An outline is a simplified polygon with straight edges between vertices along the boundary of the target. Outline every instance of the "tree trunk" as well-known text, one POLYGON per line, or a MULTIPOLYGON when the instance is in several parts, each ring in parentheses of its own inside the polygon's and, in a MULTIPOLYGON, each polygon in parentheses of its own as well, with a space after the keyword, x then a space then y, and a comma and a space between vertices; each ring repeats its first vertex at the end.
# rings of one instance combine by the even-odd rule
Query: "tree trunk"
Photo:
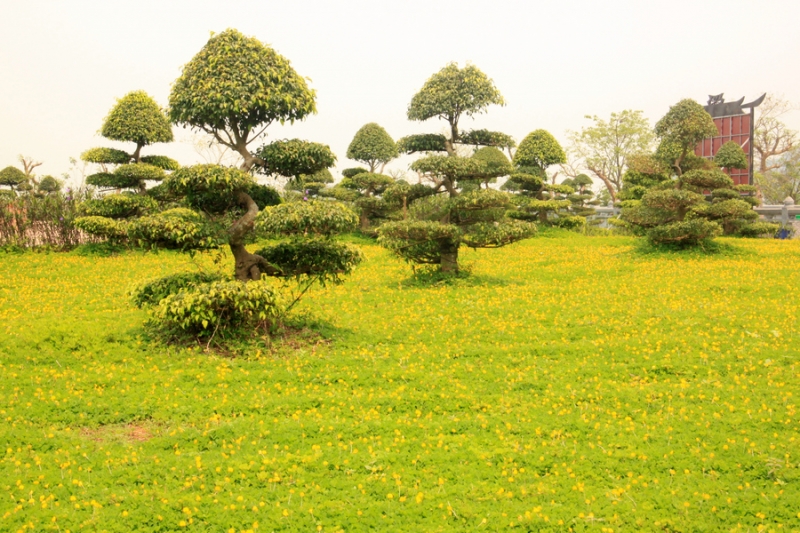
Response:
POLYGON ((442 272, 455 274, 459 272, 458 261, 458 245, 448 241, 441 244, 441 251, 440 268, 442 272))
POLYGON ((369 227, 370 226, 370 222, 366 212, 362 210, 360 214, 360 228, 362 231, 366 231, 369 227))
POLYGON ((143 145, 139 144, 138 143, 135 151, 132 155, 133 162, 135 163, 139 163, 140 161, 140 153, 143 146, 143 145))
POLYGON ((235 279, 242 281, 259 280, 262 272, 269 274, 278 274, 279 270, 271 265, 262 257, 247 251, 244 244, 246 235, 253 229, 255 219, 259 211, 258 207, 249 195, 240 191, 236 197, 239 204, 247 209, 246 213, 228 229, 229 237, 229 245, 235 260, 235 279))

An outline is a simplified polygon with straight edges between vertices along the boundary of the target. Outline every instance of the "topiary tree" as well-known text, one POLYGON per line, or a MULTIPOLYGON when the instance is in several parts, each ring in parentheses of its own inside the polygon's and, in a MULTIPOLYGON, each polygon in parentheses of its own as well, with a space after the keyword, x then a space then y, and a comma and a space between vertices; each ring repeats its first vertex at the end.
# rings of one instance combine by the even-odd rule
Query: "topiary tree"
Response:
POLYGON ((491 104, 504 105, 504 99, 491 80, 475 66, 468 65, 462 69, 452 62, 430 78, 412 99, 407 114, 409 120, 424 121, 433 118, 445 120, 449 127, 449 135, 428 134, 408 136, 397 142, 400 149, 407 153, 423 152, 428 154, 412 163, 411 168, 433 184, 434 196, 425 196, 409 205, 407 220, 387 223, 379 228, 379 242, 408 261, 419 264, 432 264, 449 273, 458 273, 458 250, 462 244, 474 247, 497 247, 506 245, 531 235, 536 227, 526 222, 506 218, 506 211, 511 205, 511 195, 491 189, 480 189, 479 185, 508 173, 509 165, 504 165, 494 152, 467 155, 459 154, 459 146, 494 146, 498 148, 511 148, 514 144, 509 135, 480 129, 462 134, 459 128, 460 118, 483 113, 491 104))
MULTIPOLYGON (((22 185, 28 183, 28 178, 22 170, 12 166, 8 166, 1 170, 0 171, 0 186, 8 187, 12 193, 22 185)), ((16 196, 15 192, 13 195, 16 196)))
POLYGON ((136 148, 131 156, 134 163, 139 163, 141 149, 145 146, 156 143, 173 142, 173 134, 168 119, 155 101, 143 91, 133 91, 119 99, 106 118, 101 129, 101 134, 108 139, 124 142, 132 142, 136 144, 136 148))
POLYGON ((593 207, 599 203, 594 197, 594 193, 592 190, 593 181, 588 175, 581 173, 574 177, 564 179, 561 184, 571 188, 575 191, 567 195, 566 199, 571 202, 570 211, 576 215, 585 218, 597 213, 593 207))
MULTIPOLYGON (((752 209, 752 204, 741 199, 740 194, 744 189, 734 186, 732 180, 714 163, 721 163, 729 166, 747 164, 736 150, 739 146, 727 146, 720 157, 711 162, 692 155, 694 146, 703 139, 715 135, 717 130, 710 115, 695 101, 683 100, 671 108, 656 126, 656 133, 661 140, 654 158, 665 166, 651 165, 650 175, 652 186, 643 192, 640 200, 625 201, 622 218, 645 234, 651 242, 658 244, 674 244, 682 246, 701 246, 722 233, 746 235, 760 234, 770 229, 755 221, 759 217, 752 209), (665 180, 665 169, 672 170, 672 176, 665 180), (706 199, 705 192, 710 192, 711 204, 706 199)), ((631 175, 629 179, 649 176, 647 172, 640 172, 641 176, 631 175)))
POLYGON ((399 153, 396 143, 382 127, 376 123, 368 123, 361 127, 356 133, 347 150, 347 157, 351 159, 367 165, 369 173, 381 174, 388 162, 398 157, 399 153))
POLYGON ((81 159, 86 162, 99 164, 101 171, 85 178, 88 184, 107 190, 133 190, 143 195, 147 189, 147 182, 159 182, 166 176, 165 171, 171 171, 180 168, 178 162, 168 157, 155 155, 141 156, 141 148, 156 143, 171 142, 173 138, 171 127, 165 114, 154 100, 143 91, 133 91, 117 101, 104 121, 100 131, 103 136, 112 140, 135 143, 135 149, 130 153, 118 149, 103 147, 91 148, 81 154, 81 159))
MULTIPOLYGON (((517 209, 510 215, 519 220, 537 220, 541 224, 550 224, 549 214, 568 208, 571 204, 570 200, 554 198, 556 193, 565 195, 573 193, 573 189, 567 185, 547 184, 547 170, 551 165, 566 163, 566 154, 556 139, 547 130, 539 129, 528 134, 519 145, 512 160, 515 170, 504 185, 504 189, 518 192, 517 209)), ((564 221, 571 221, 564 216, 564 221)))
MULTIPOLYGON (((315 93, 291 66, 289 61, 270 47, 233 29, 229 29, 211 37, 202 50, 185 65, 181 75, 174 84, 169 99, 169 116, 174 123, 201 130, 211 135, 221 144, 239 153, 243 157, 242 169, 249 170, 255 167, 269 167, 264 155, 252 153, 248 147, 274 122, 294 122, 316 112, 315 93)), ((298 174, 281 174, 287 176, 294 176, 298 174)))

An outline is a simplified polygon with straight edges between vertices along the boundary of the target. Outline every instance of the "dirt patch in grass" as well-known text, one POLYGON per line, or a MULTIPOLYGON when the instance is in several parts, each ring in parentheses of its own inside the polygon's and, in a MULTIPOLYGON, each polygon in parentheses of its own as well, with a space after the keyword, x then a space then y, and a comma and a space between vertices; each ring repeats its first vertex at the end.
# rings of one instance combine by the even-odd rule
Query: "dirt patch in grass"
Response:
POLYGON ((106 425, 95 428, 82 428, 81 435, 86 438, 98 442, 112 442, 139 443, 148 441, 160 433, 160 429, 157 425, 150 421, 138 421, 125 424, 116 424, 106 425))

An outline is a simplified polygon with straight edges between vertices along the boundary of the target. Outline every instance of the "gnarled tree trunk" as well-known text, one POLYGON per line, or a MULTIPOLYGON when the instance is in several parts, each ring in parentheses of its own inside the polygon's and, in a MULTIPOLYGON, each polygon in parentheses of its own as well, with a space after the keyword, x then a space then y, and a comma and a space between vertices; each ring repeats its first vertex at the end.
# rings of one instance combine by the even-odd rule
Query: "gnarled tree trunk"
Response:
POLYGON ((259 211, 258 206, 249 195, 240 191, 237 195, 237 202, 248 211, 229 228, 229 245, 235 260, 235 279, 242 281, 259 280, 262 272, 271 275, 281 272, 271 265, 262 257, 247 251, 244 244, 246 235, 253 230, 255 219, 259 211))

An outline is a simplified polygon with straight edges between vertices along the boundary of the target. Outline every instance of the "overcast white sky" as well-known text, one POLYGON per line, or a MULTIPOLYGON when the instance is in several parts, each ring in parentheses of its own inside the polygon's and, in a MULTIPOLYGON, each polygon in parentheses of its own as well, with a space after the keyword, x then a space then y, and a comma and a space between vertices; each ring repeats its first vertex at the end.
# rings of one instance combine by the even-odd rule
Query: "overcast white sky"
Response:
MULTIPOLYGON (((245 0, 27 1, 0 0, 0 168, 15 163, 19 153, 44 162, 38 173, 59 176, 69 168, 69 159, 94 146, 132 147, 107 141, 97 134, 105 116, 121 95, 142 88, 165 107, 172 83, 213 32, 233 27, 270 45, 287 58, 318 92, 318 114, 298 124, 268 129, 270 139, 297 137, 329 144, 339 158, 338 169, 355 165, 344 156, 353 134, 366 122, 378 122, 396 139, 406 134, 442 131, 440 122, 413 123, 404 117, 408 103, 427 78, 449 62, 472 62, 491 77, 508 102, 506 108, 494 107, 463 126, 505 131, 520 140, 533 129, 545 128, 565 143, 566 132, 588 125, 585 114, 607 117, 611 112, 639 108, 654 123, 673 104, 686 96, 704 103, 708 94, 724 92, 728 101, 744 96, 748 101, 767 91, 800 104, 800 0, 568 0, 550 1, 330 0, 245 0)), ((147 147, 144 153, 171 155, 186 165, 200 160, 188 143, 147 147)), ((790 126, 800 130, 800 112, 785 117, 790 126)), ((408 162, 398 162, 388 168, 404 168, 408 162)), ((177 139, 188 135, 176 129, 177 139)))

